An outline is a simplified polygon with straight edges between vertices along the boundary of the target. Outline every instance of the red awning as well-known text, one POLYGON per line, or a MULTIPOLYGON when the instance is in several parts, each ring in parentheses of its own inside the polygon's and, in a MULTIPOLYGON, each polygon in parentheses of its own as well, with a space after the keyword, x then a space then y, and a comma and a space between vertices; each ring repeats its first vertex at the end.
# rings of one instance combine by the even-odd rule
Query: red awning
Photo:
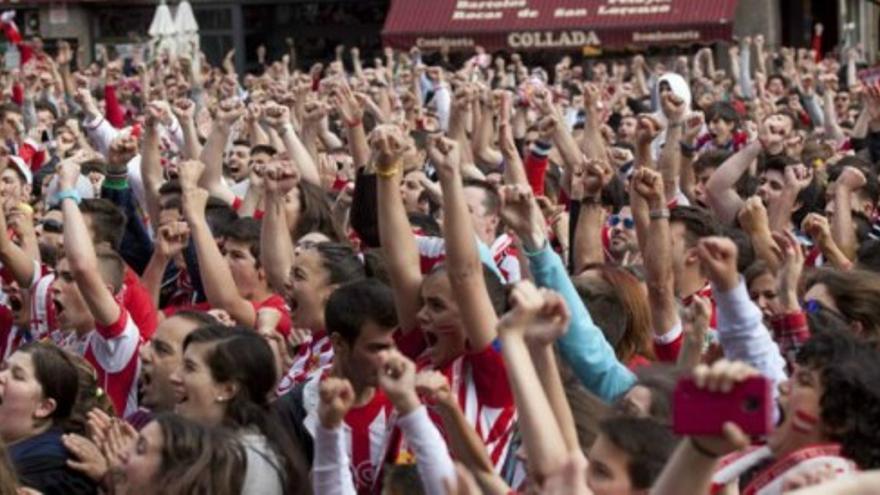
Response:
POLYGON ((438 48, 444 44, 455 50, 467 50, 479 45, 491 51, 502 49, 516 51, 559 49, 563 50, 580 49, 587 46, 610 48, 642 47, 656 45, 703 43, 732 39, 732 26, 737 0, 393 0, 382 33, 386 45, 401 49, 417 46, 427 49, 438 48))

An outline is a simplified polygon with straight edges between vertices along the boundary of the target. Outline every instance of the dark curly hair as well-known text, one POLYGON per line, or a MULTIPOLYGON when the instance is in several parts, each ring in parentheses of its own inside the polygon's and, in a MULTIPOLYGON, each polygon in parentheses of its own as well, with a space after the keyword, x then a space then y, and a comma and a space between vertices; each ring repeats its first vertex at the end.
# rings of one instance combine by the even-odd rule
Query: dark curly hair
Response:
POLYGON ((822 382, 823 393, 820 400, 821 418, 827 436, 832 440, 841 444, 843 455, 852 460, 863 470, 880 468, 880 432, 875 425, 880 415, 880 352, 872 346, 844 332, 825 331, 818 334, 805 344, 797 356, 797 364, 818 371, 822 382))

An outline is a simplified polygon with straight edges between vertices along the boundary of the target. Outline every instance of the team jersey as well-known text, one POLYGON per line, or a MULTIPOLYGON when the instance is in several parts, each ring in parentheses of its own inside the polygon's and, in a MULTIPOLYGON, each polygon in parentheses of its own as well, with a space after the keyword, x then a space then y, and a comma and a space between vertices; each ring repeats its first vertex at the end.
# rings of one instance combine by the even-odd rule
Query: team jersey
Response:
MULTIPOLYGON (((495 468, 499 474, 509 450, 516 417, 516 412, 513 395, 510 388, 504 363, 501 355, 492 345, 481 351, 469 353, 457 358, 438 370, 446 376, 462 410, 469 423, 473 426, 485 445, 495 468)), ((415 361, 419 371, 435 369, 425 353, 427 343, 421 330, 415 329, 403 335, 398 335, 397 344, 400 351, 415 361)), ((431 410, 431 417, 438 429, 447 438, 441 417, 431 410)))
POLYGON ((307 341, 301 344, 291 366, 281 379, 276 388, 276 395, 280 397, 290 391, 294 386, 322 373, 331 366, 334 354, 332 344, 324 331, 310 335, 307 341))
POLYGON ((123 284, 122 299, 122 304, 129 313, 140 333, 143 340, 149 340, 158 325, 158 314, 154 303, 152 297, 149 292, 144 286, 135 272, 131 268, 126 267, 123 284))
MULTIPOLYGON (((503 234, 495 240, 490 248, 490 252, 496 266, 507 283, 513 283, 521 280, 521 268, 512 239, 508 234, 503 234)), ((429 273, 434 267, 445 259, 445 242, 443 238, 416 235, 416 239, 420 257, 420 266, 422 274, 429 273)))
POLYGON ((137 411, 137 380, 140 369, 139 349, 141 344, 141 334, 127 310, 120 305, 120 315, 116 322, 107 326, 99 325, 88 336, 84 357, 96 370, 98 383, 112 401, 118 415, 124 417, 137 411))
MULTIPOLYGON (((342 426, 345 436, 355 485, 359 495, 367 495, 381 493, 384 464, 394 463, 400 448, 402 435, 397 423, 397 414, 391 402, 380 388, 376 388, 373 398, 365 405, 353 408, 346 414, 342 426)), ((319 422, 317 411, 319 400, 318 392, 322 374, 313 376, 305 385, 303 391, 303 406, 307 414, 303 424, 313 437, 319 422)))
POLYGON ((40 340, 49 336, 54 331, 58 329, 55 319, 55 309, 50 291, 51 285, 55 279, 55 275, 47 266, 34 261, 33 279, 29 288, 30 310, 30 329, 35 340, 40 340))
POLYGON ((836 444, 819 444, 808 446, 790 453, 782 458, 774 458, 772 451, 766 446, 753 446, 743 451, 735 452, 721 459, 712 479, 711 495, 722 493, 727 486, 738 487, 737 493, 745 495, 782 495, 785 478, 799 474, 812 472, 825 466, 829 466, 840 474, 852 473, 858 470, 855 463, 841 455, 841 447, 836 444))
POLYGON ((20 346, 31 341, 32 337, 28 329, 20 327, 14 324, 14 316, 12 310, 6 306, 0 306, 0 363, 9 358, 20 346))

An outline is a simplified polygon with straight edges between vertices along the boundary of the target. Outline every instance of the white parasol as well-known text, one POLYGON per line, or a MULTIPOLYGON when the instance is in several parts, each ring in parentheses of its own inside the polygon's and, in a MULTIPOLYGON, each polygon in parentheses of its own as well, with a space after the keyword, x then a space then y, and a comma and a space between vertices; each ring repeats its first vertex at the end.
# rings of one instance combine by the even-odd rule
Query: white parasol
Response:
POLYGON ((174 52, 176 43, 175 36, 177 32, 175 23, 172 17, 171 12, 165 0, 162 0, 156 11, 148 32, 151 38, 151 44, 154 50, 154 55, 167 51, 174 52))
POLYGON ((193 10, 188 0, 183 0, 177 7, 174 20, 176 33, 177 49, 177 54, 188 56, 193 62, 197 61, 199 50, 199 35, 198 31, 199 27, 193 13, 193 10))

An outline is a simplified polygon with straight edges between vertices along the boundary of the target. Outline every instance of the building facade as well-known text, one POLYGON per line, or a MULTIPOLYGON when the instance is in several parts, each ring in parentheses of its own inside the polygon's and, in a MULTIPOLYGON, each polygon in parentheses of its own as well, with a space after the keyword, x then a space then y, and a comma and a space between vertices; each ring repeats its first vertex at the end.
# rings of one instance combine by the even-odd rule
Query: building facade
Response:
MULTIPOLYGON (((287 52, 289 39, 295 44, 300 66, 327 59, 337 45, 359 48, 366 57, 381 50, 383 25, 390 6, 396 2, 447 2, 459 4, 459 0, 291 0, 274 2, 263 0, 190 0, 200 28, 202 49, 212 63, 219 63, 229 50, 234 49, 236 66, 241 71, 254 69, 257 47, 265 45, 271 60, 287 52)), ((770 45, 809 46, 813 26, 820 21, 824 26, 823 49, 832 51, 835 47, 863 45, 870 65, 877 58, 880 33, 880 0, 738 0, 732 33, 737 36, 764 34, 770 45)), ((157 4, 157 0, 22 0, 13 5, 18 14, 17 21, 27 36, 40 35, 51 51, 54 43, 62 39, 82 48, 80 61, 89 62, 98 44, 116 47, 123 52, 144 41, 157 4)), ((606 0, 578 0, 584 5, 601 4, 606 0)), ((177 0, 168 0, 173 9, 177 0)), ((692 0, 697 3, 711 0, 692 0)))

